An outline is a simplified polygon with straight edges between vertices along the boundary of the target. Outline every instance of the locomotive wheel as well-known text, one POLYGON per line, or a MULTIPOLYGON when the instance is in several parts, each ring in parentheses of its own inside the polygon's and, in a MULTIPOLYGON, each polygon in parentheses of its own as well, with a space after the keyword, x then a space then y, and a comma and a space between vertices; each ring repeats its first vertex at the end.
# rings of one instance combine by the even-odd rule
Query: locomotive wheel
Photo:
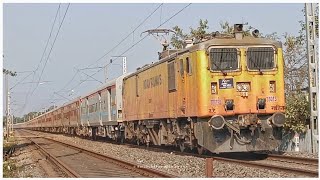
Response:
POLYGON ((202 146, 198 146, 197 149, 199 155, 203 155, 202 154, 206 153, 207 150, 203 147, 202 146))
POLYGON ((138 139, 137 138, 136 143, 139 147, 140 146, 142 145, 141 141, 138 139))
POLYGON ((179 148, 181 152, 184 152, 186 148, 183 142, 180 142, 179 144, 179 148))

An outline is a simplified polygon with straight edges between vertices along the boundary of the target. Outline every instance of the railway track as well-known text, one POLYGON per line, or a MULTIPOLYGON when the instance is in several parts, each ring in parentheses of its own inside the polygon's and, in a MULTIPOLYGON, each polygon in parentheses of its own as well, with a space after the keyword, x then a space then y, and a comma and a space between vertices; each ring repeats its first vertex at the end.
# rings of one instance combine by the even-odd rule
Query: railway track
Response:
MULTIPOLYGON (((152 169, 145 168, 132 163, 101 154, 77 146, 62 142, 47 137, 41 136, 36 137, 27 138, 34 143, 38 147, 40 151, 53 161, 59 167, 68 174, 69 177, 91 177, 89 178, 98 177, 164 177, 169 178, 175 176, 152 169)), ((29 131, 23 131, 30 133, 29 131)))
MULTIPOLYGON (((166 151, 169 153, 173 153, 179 155, 185 155, 194 156, 205 159, 209 158, 213 158, 213 160, 224 162, 233 163, 239 164, 251 167, 268 169, 277 171, 281 171, 290 173, 297 174, 309 177, 318 177, 318 159, 311 158, 307 158, 288 156, 269 154, 259 154, 247 153, 249 154, 244 153, 241 158, 233 156, 228 155, 224 155, 222 158, 221 155, 201 155, 193 153, 188 152, 184 152, 162 149, 161 148, 160 152, 166 151), (248 155, 250 157, 244 157, 248 155), (266 158, 260 158, 264 156, 266 158)), ((159 151, 159 148, 150 147, 146 147, 134 145, 133 146, 141 148, 155 151, 159 151)))
POLYGON ((278 155, 270 154, 262 154, 254 153, 240 156, 250 156, 250 158, 243 157, 239 159, 239 155, 237 158, 226 155, 222 158, 221 155, 202 155, 191 153, 186 152, 182 152, 170 149, 165 149, 157 147, 149 147, 141 146, 130 144, 126 144, 127 146, 136 148, 147 149, 153 151, 165 152, 169 153, 173 153, 177 155, 182 155, 195 156, 201 158, 212 158, 217 161, 240 164, 251 167, 259 168, 270 169, 277 171, 282 171, 290 173, 302 175, 308 177, 318 177, 318 159, 287 156, 278 155))
MULTIPOLYGON (((280 157, 277 158, 277 161, 274 161, 270 162, 270 158, 269 157, 264 160, 252 161, 247 161, 234 159, 218 157, 211 157, 215 160, 225 162, 230 162, 244 165, 248 166, 261 168, 273 170, 286 172, 294 174, 297 174, 309 177, 318 177, 318 165, 312 164, 307 164, 303 163, 303 164, 292 161, 291 162, 285 161, 287 162, 282 161, 279 164, 280 157)), ((210 158, 209 157, 205 157, 208 158, 210 158)))
POLYGON ((276 161, 285 162, 290 162, 300 164, 314 166, 318 166, 318 159, 312 158, 306 158, 300 157, 288 156, 272 154, 267 154, 268 158, 268 159, 276 161))

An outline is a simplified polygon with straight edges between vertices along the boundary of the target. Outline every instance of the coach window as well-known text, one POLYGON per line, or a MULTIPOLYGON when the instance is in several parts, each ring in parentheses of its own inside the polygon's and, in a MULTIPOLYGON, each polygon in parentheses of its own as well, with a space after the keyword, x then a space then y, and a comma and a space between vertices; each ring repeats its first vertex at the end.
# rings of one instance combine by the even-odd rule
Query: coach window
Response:
POLYGON ((172 91, 176 90, 175 70, 175 65, 173 60, 172 62, 168 63, 168 88, 169 92, 172 91))
POLYGON ((192 64, 190 59, 189 58, 188 56, 186 59, 186 70, 187 74, 191 75, 192 73, 192 65, 190 64, 192 64))

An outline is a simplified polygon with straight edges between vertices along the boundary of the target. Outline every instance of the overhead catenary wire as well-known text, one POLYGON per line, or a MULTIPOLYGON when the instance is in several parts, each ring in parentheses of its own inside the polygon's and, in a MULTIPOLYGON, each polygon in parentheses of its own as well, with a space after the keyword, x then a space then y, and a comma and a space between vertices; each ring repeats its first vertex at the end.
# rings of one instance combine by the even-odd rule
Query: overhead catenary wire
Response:
MULTIPOLYGON (((190 3, 184 7, 169 18, 158 26, 157 28, 156 26, 156 29, 160 27, 166 23, 179 14, 192 4, 193 3, 190 3)), ((150 35, 146 34, 145 36, 138 41, 123 52, 119 55, 119 57, 124 55, 124 54, 130 50, 142 41, 148 36, 150 35)), ((81 85, 81 84, 86 81, 82 81, 72 88, 70 89, 74 89, 81 85)), ((102 70, 104 70, 102 69, 104 68, 100 69, 96 72, 91 75, 92 76, 93 76, 98 73, 102 70)), ((114 62, 119 58, 117 57, 112 61, 114 62)), ((111 64, 112 63, 109 63, 104 66, 107 66, 111 64)), ((90 78, 85 79, 87 80, 90 78)))
MULTIPOLYGON (((38 86, 42 76, 47 63, 53 48, 60 31, 61 27, 63 23, 69 8, 70 4, 71 3, 69 3, 65 12, 64 16, 56 34, 55 38, 52 45, 46 60, 43 68, 39 77, 38 84, 37 82, 36 86, 32 92, 31 94, 32 96, 38 86)), ((52 35, 53 28, 55 24, 57 17, 58 13, 60 10, 60 5, 61 5, 60 3, 55 17, 55 19, 51 29, 49 37, 47 42, 46 47, 43 53, 44 56, 48 43, 49 45, 49 41, 52 35)), ((31 91, 28 91, 28 94, 26 96, 25 105, 24 103, 23 109, 23 111, 28 101, 29 93, 31 91)), ((37 71, 39 67, 41 62, 42 62, 43 56, 42 56, 41 60, 37 67, 35 71, 37 71)), ((34 81, 34 77, 33 80, 31 81, 34 81)))
POLYGON ((33 71, 30 73, 18 82, 9 89, 11 90, 12 89, 21 83, 35 72, 33 71))
MULTIPOLYGON (((157 8, 152 11, 144 20, 140 22, 138 26, 137 26, 128 34, 113 47, 99 58, 92 63, 87 66, 86 67, 86 68, 90 67, 95 64, 99 62, 100 61, 114 50, 117 48, 127 39, 140 27, 157 11, 163 4, 162 2, 157 8)), ((80 71, 76 71, 74 75, 73 76, 70 81, 68 81, 62 89, 57 92, 59 92, 64 89, 74 80, 76 76, 79 72, 80 71)), ((83 69, 85 69, 84 67, 83 69)))
MULTIPOLYGON (((37 70, 39 69, 40 65, 42 62, 44 58, 45 53, 49 44, 50 40, 51 39, 53 30, 56 23, 57 18, 60 11, 61 5, 61 3, 60 3, 57 9, 57 10, 54 20, 53 24, 52 24, 48 39, 47 40, 44 50, 41 57, 40 61, 37 66, 33 72, 34 72, 33 76, 32 81, 34 81, 35 75, 37 70)), ((29 89, 28 93, 29 95, 32 86, 32 84, 29 89)))
MULTIPOLYGON (((143 24, 144 23, 140 23, 138 27, 136 28, 129 34, 123 39, 113 48, 105 54, 94 63, 91 64, 87 67, 89 67, 102 59, 109 53, 121 44, 126 38, 130 37, 130 35, 134 33, 135 30, 143 24)), ((173 15, 168 19, 160 24, 157 28, 161 27, 163 25, 179 14, 193 3, 190 3, 184 7, 173 15)), ((142 38, 127 49, 123 52, 122 52, 120 56, 124 55, 125 53, 129 51, 134 47, 137 45, 147 37, 150 36, 147 34, 142 38)), ((83 83, 87 81, 87 80, 92 77, 87 77, 86 80, 80 82, 76 85, 69 89, 73 90, 82 84, 83 83)), ((98 73, 102 70, 104 69, 102 68, 100 68, 100 69, 91 75, 92 76, 93 76, 98 73)), ((80 71, 78 70, 74 75, 70 81, 68 82, 70 83, 76 76, 76 74, 80 71)), ((152 14, 158 9, 162 6, 161 5, 157 7, 157 8, 152 14)), ((105 65, 103 66, 105 67, 111 64, 112 63, 109 63, 105 65)), ((118 58, 119 57, 115 58, 113 62, 115 62, 118 58)), ((53 95, 50 97, 54 97, 54 93, 53 95)), ((69 84, 68 83, 67 83, 65 87, 69 84)), ((64 88, 60 90, 61 92, 64 88)), ((148 18, 150 16, 149 14, 148 18)), ((146 20, 142 21, 145 22, 145 21, 146 20)), ((68 89, 67 92, 69 91, 68 89)), ((55 91, 58 92, 60 91, 55 91)))
POLYGON ((162 2, 157 8, 142 21, 137 27, 133 30, 124 38, 115 46, 110 50, 102 56, 99 58, 93 63, 88 66, 89 67, 93 65, 94 64, 95 64, 101 60, 115 49, 121 44, 129 37, 141 26, 157 11, 163 4, 162 2))
MULTIPOLYGON (((36 72, 39 68, 41 63, 42 63, 44 55, 48 46, 49 42, 51 38, 54 27, 56 23, 57 17, 60 10, 61 4, 62 3, 60 3, 57 9, 54 19, 53 23, 51 27, 51 28, 46 44, 40 60, 40 61, 37 66, 33 72, 34 73, 32 79, 33 82, 35 77, 36 72)), ((23 112, 25 108, 28 101, 28 97, 29 97, 32 85, 32 83, 29 87, 28 92, 27 92, 24 105, 22 106, 22 110, 23 112)))
POLYGON ((36 90, 38 86, 44 71, 50 56, 56 41, 58 36, 60 32, 60 30, 64 21, 70 5, 70 2, 67 7, 62 20, 59 27, 55 37, 52 45, 46 60, 44 66, 42 70, 37 84, 36 83, 36 87, 31 94, 33 94, 35 90, 36 90))

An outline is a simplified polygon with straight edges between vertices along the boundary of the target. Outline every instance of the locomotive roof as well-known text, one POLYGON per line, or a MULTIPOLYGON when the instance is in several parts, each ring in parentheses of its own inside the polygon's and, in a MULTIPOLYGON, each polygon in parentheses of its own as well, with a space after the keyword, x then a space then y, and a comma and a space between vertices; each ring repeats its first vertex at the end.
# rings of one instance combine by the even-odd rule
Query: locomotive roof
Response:
POLYGON ((135 75, 150 68, 162 63, 166 61, 170 61, 177 57, 179 55, 183 54, 187 52, 193 52, 199 50, 205 50, 209 48, 211 46, 242 46, 263 45, 271 45, 276 47, 277 48, 281 48, 282 46, 281 42, 275 40, 264 38, 257 38, 250 36, 244 36, 243 39, 235 39, 234 37, 230 38, 223 37, 215 38, 202 42, 193 45, 187 48, 178 50, 177 52, 173 53, 166 57, 161 59, 156 62, 152 64, 146 65, 140 69, 133 73, 123 78, 126 79, 135 75))

